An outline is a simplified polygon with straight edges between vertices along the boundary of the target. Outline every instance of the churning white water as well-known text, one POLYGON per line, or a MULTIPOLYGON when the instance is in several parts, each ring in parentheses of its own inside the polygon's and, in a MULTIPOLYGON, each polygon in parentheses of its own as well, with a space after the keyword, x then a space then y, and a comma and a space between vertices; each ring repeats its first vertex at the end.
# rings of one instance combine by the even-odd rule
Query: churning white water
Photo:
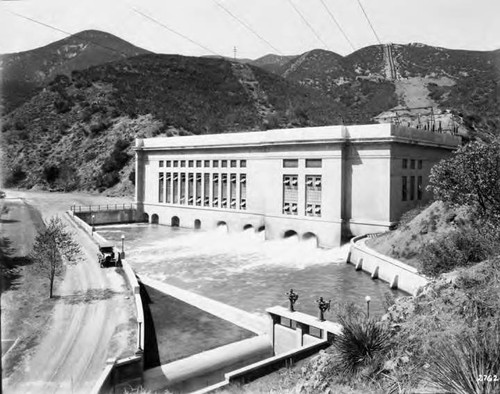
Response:
POLYGON ((355 271, 353 266, 345 263, 349 245, 331 249, 317 248, 315 239, 299 241, 297 237, 265 241, 263 232, 257 233, 252 229, 236 233, 228 233, 226 228, 222 226, 212 231, 190 230, 154 225, 100 227, 99 233, 119 246, 121 234, 125 235, 125 250, 127 260, 138 274, 169 283, 251 312, 263 312, 265 308, 279 304, 287 305, 286 292, 292 288, 299 293, 299 300, 295 309, 316 315, 317 309, 315 301, 320 295, 335 302, 352 301, 364 307, 364 297, 369 294, 373 300, 370 306, 373 312, 381 313, 384 293, 389 291, 387 283, 372 280, 367 274, 355 271))

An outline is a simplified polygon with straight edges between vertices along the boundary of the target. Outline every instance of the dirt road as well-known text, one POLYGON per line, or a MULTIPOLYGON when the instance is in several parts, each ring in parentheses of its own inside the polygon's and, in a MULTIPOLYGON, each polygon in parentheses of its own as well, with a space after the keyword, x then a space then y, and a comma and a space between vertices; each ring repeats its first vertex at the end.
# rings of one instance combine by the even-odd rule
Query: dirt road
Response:
MULTIPOLYGON (((3 382, 5 393, 88 393, 99 376, 108 358, 131 354, 127 349, 132 349, 135 337, 135 318, 133 301, 124 279, 114 268, 101 269, 96 262, 97 248, 90 238, 69 224, 76 234, 76 238, 82 247, 82 260, 76 264, 68 266, 63 279, 55 291, 56 297, 53 315, 41 341, 32 352, 31 356, 3 382)), ((63 213, 71 204, 97 204, 129 202, 121 200, 78 194, 27 192, 7 191, 8 197, 18 197, 39 209, 45 219, 56 214, 63 217, 63 213)))

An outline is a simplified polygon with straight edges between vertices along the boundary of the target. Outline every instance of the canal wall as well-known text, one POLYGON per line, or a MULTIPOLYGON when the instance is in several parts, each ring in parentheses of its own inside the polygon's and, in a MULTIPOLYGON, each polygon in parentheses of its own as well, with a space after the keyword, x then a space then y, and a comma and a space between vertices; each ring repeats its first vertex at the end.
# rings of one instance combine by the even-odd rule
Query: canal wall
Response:
MULTIPOLYGON (((117 392, 121 392, 122 389, 141 386, 143 382, 144 356, 143 356, 145 339, 144 320, 144 313, 139 284, 133 270, 125 259, 121 259, 123 271, 128 285, 134 297, 137 327, 137 331, 136 348, 131 350, 132 355, 128 357, 119 359, 113 358, 107 360, 106 366, 92 389, 91 394, 103 394, 117 392)), ((107 242, 105 238, 93 231, 92 226, 88 224, 76 214, 73 212, 67 212, 68 217, 76 226, 89 235, 96 244, 107 242)), ((115 254, 121 253, 115 247, 115 254)))
POLYGON ((193 306, 245 329, 259 335, 267 334, 268 330, 268 325, 267 320, 256 315, 228 305, 174 286, 145 277, 141 277, 141 282, 145 285, 193 306))
POLYGON ((355 265, 356 270, 362 270, 367 272, 371 275, 373 279, 380 279, 389 283, 391 288, 402 290, 412 295, 416 295, 419 289, 428 283, 428 279, 418 273, 418 270, 414 267, 410 266, 390 257, 384 255, 366 246, 366 240, 369 235, 364 235, 353 238, 350 243, 350 250, 348 255, 347 262, 355 265))
POLYGON ((316 317, 295 311, 293 312, 281 306, 275 306, 267 309, 270 338, 273 349, 273 356, 225 374, 223 381, 197 391, 191 394, 204 394, 219 390, 231 384, 244 384, 278 370, 283 367, 287 367, 324 349, 328 348, 335 339, 335 336, 340 335, 342 331, 341 325, 328 321, 321 321, 316 317))
POLYGON ((268 336, 261 335, 216 348, 148 370, 144 371, 144 389, 153 391, 169 389, 175 392, 190 392, 223 381, 227 373, 273 356, 268 336))
POLYGON ((110 209, 108 210, 91 211, 83 212, 74 212, 75 216, 78 217, 85 222, 90 225, 119 224, 125 224, 132 223, 143 222, 141 214, 137 210, 133 209, 110 209))

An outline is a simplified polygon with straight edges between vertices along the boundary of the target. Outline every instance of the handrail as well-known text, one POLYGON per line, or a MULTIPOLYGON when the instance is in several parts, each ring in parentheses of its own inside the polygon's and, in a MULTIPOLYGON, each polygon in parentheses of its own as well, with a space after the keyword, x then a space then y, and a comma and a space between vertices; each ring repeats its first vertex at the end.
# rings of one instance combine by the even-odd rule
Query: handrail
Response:
POLYGON ((74 213, 77 212, 94 212, 114 210, 132 210, 137 209, 137 204, 131 203, 129 204, 117 204, 95 205, 89 205, 85 206, 79 205, 73 204, 75 205, 70 206, 70 211, 74 213))

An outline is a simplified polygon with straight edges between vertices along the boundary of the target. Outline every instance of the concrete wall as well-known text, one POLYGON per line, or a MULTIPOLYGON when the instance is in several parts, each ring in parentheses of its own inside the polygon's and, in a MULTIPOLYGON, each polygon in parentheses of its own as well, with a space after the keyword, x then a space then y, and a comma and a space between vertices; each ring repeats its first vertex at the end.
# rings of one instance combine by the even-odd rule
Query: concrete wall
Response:
MULTIPOLYGON (((390 220, 395 221, 399 220, 402 214, 407 211, 418 206, 428 203, 432 198, 432 192, 425 190, 429 183, 429 177, 431 168, 441 160, 449 156, 452 152, 447 149, 438 148, 430 149, 426 146, 402 144, 393 144, 391 147, 391 167, 390 172, 391 176, 390 180, 391 184, 390 205, 390 220), (415 198, 412 200, 409 192, 411 176, 414 176, 416 182, 418 176, 422 176, 423 183, 422 186, 422 200, 417 199, 417 188, 415 185, 415 198), (406 202, 402 200, 402 176, 406 176, 408 180, 408 197, 406 202), (403 168, 403 159, 407 159, 407 169, 403 168), (411 160, 415 160, 415 168, 411 169, 411 160), (418 160, 422 160, 422 169, 418 168, 418 160)), ((364 232, 369 233, 370 231, 364 232)))
POLYGON ((169 388, 176 392, 190 392, 224 380, 224 374, 228 372, 254 363, 273 356, 271 345, 267 336, 257 336, 194 355, 184 359, 167 364, 145 371, 144 376, 144 385, 145 389, 153 391, 169 388))
POLYGON ((336 335, 340 335, 342 328, 339 324, 329 321, 321 321, 316 317, 296 311, 293 312, 286 308, 279 306, 275 306, 265 310, 268 314, 270 327, 269 332, 275 355, 281 354, 326 340, 332 340, 336 335), (319 333, 320 339, 310 334, 313 327, 319 333), (281 324, 283 318, 291 324, 285 325, 281 324))
POLYGON ((421 287, 426 285, 428 281, 425 277, 419 274, 417 269, 401 262, 379 253, 367 247, 365 243, 366 237, 363 236, 354 238, 351 242, 350 250, 347 262, 353 264, 364 271, 372 274, 372 277, 387 281, 392 288, 397 288, 410 294, 415 295, 421 287))
POLYGON ((300 339, 297 334, 296 330, 283 326, 276 324, 274 328, 275 341, 274 342, 274 354, 277 355, 288 352, 293 349, 301 348, 300 339))
POLYGON ((127 223, 133 223, 142 221, 142 215, 135 209, 120 209, 114 210, 104 210, 88 212, 75 212, 75 216, 77 216, 88 224, 94 223, 96 225, 108 224, 127 223), (94 217, 92 220, 92 215, 94 217))

